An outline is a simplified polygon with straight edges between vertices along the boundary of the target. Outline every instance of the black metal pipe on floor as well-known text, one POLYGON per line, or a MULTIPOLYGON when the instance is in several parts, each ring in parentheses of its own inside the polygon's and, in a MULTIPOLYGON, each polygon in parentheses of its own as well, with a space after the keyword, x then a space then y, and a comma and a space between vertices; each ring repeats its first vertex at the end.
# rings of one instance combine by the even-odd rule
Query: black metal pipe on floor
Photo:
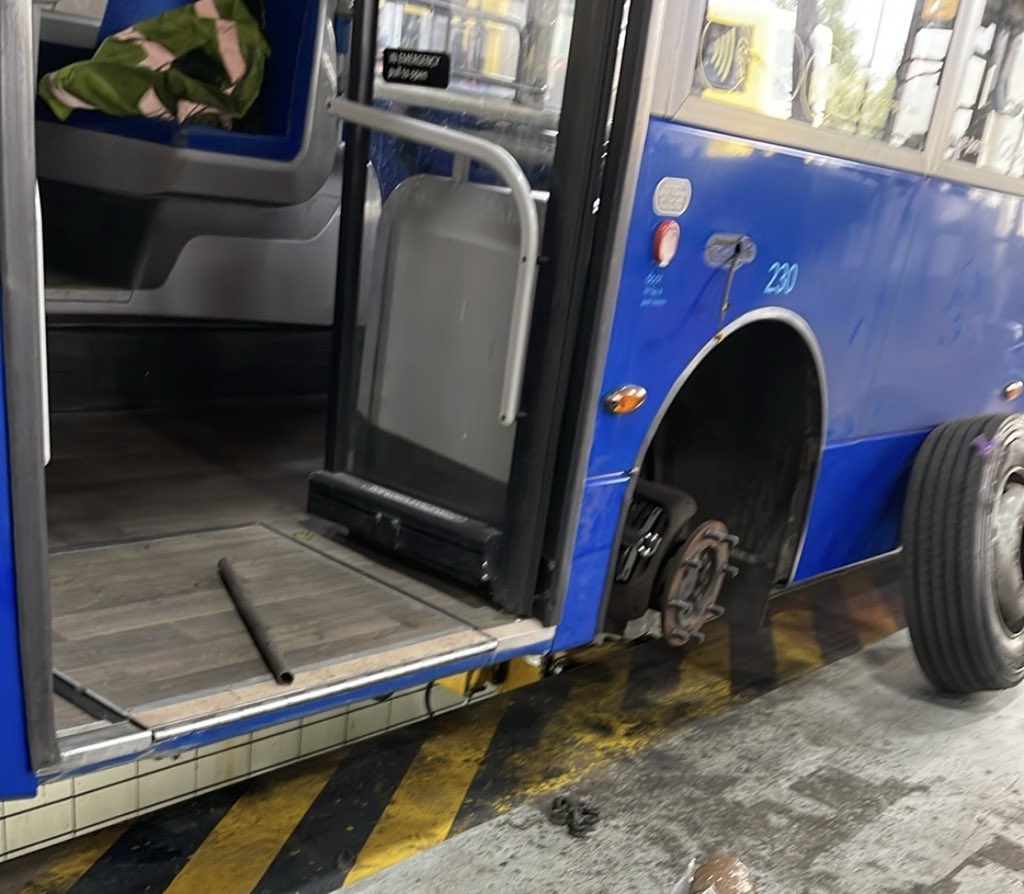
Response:
POLYGON ((250 599, 246 588, 237 572, 227 557, 219 559, 217 567, 219 575, 230 597, 254 644, 259 651, 268 669, 279 684, 291 684, 295 677, 283 656, 274 643, 250 599))

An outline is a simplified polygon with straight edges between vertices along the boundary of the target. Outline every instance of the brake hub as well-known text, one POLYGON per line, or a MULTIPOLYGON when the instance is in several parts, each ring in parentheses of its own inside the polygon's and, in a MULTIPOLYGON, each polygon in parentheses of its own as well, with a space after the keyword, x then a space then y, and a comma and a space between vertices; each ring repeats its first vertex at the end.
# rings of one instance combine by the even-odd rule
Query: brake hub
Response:
POLYGON ((661 602, 663 630, 666 641, 672 646, 681 646, 695 638, 703 639, 700 629, 708 621, 721 615, 724 610, 716 603, 726 576, 736 576, 737 569, 728 563, 730 550, 738 541, 721 521, 710 520, 698 526, 674 555, 669 558, 662 573, 662 589, 661 602))

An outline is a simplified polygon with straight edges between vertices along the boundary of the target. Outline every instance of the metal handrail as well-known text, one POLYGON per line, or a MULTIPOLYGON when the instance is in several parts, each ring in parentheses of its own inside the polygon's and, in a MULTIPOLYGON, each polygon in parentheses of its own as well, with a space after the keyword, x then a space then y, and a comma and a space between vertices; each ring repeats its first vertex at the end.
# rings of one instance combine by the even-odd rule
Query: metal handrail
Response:
POLYGON ((328 101, 328 111, 341 119, 363 127, 452 153, 456 156, 456 171, 459 157, 470 159, 486 166, 496 173, 509 188, 517 211, 520 231, 519 254, 509 337, 499 409, 499 423, 504 426, 512 426, 518 417, 536 282, 540 239, 539 218, 529 182, 520 166, 508 151, 482 138, 338 97, 328 101))
POLYGON ((385 82, 378 74, 374 88, 375 98, 387 101, 474 116, 495 121, 509 122, 541 130, 558 131, 561 112, 551 109, 537 109, 484 94, 454 89, 440 90, 425 87, 385 82))
POLYGON ((457 14, 464 17, 489 22, 515 29, 521 37, 524 29, 524 23, 514 17, 479 9, 475 9, 451 0, 417 0, 416 5, 424 6, 433 9, 439 9, 457 14))
POLYGON ((491 86, 539 95, 545 95, 548 89, 547 85, 534 85, 525 83, 512 78, 464 69, 456 69, 451 73, 454 77, 473 81, 487 86, 491 86))

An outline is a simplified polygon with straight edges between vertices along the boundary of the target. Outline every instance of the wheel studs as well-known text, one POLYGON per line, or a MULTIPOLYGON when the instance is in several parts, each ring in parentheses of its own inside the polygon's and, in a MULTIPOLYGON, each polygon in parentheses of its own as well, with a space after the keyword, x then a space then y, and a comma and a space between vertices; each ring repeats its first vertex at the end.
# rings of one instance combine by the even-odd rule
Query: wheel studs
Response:
POLYGON ((738 545, 739 541, 738 536, 725 532, 711 530, 706 533, 707 538, 715 542, 722 543, 726 543, 732 546, 738 545))

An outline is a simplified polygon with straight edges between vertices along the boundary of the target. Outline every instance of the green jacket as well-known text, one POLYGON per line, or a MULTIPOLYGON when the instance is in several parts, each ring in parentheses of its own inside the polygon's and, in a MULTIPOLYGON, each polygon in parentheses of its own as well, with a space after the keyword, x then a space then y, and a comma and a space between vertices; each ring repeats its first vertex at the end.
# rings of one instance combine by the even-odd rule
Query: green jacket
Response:
POLYGON ((233 121, 245 116, 258 96, 270 47, 244 0, 200 0, 145 20, 104 40, 90 60, 74 63, 42 77, 38 93, 60 120, 66 120, 75 109, 99 110, 120 117, 136 116, 230 127, 233 121))

